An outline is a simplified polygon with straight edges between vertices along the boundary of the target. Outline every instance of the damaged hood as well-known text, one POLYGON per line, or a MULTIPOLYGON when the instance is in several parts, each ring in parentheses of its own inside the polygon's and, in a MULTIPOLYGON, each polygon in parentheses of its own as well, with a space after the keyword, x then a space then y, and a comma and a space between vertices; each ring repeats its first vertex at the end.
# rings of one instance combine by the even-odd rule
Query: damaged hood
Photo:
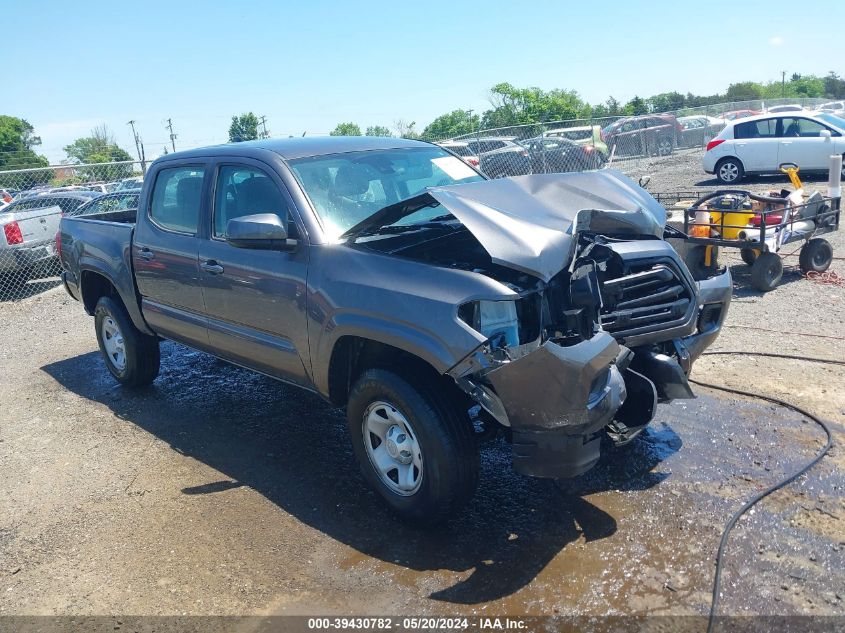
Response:
POLYGON ((574 233, 584 231, 620 236, 662 235, 666 219, 664 208, 636 183, 616 170, 603 170, 594 172, 529 175, 432 188, 417 196, 386 207, 347 231, 343 237, 353 238, 392 224, 422 208, 439 203, 471 232, 489 254, 495 263, 533 275, 547 282, 570 262, 575 244, 574 233))

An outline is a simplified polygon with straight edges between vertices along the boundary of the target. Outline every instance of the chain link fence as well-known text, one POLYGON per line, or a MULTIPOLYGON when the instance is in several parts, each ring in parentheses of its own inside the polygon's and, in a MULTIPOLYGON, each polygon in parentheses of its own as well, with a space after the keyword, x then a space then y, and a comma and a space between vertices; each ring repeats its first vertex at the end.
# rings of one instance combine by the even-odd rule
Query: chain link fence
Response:
MULTIPOLYGON (((447 138, 425 138, 448 149, 492 178, 533 174, 581 171, 613 167, 635 179, 660 173, 666 182, 652 181, 651 189, 666 191, 690 188, 696 175, 705 175, 700 165, 707 144, 730 121, 783 106, 819 107, 824 99, 780 99, 723 103, 662 113, 551 121, 480 130, 447 138)), ((0 294, 0 303, 28 297, 60 284, 56 237, 61 216, 130 208, 137 204, 137 189, 141 184, 147 166, 139 161, 52 166, 33 169, 0 171, 0 294)))
POLYGON ((700 160, 709 142, 731 121, 760 113, 777 111, 782 107, 815 108, 826 100, 806 98, 744 101, 723 103, 660 113, 551 121, 480 130, 447 138, 426 138, 457 154, 492 178, 531 174, 581 171, 612 166, 633 177, 645 176, 650 169, 667 162, 664 157, 679 155, 681 160, 693 163, 700 160))
POLYGON ((56 237, 61 216, 137 207, 138 191, 143 179, 144 166, 137 162, 121 162, 71 165, 56 165, 42 168, 0 171, 0 223, 2 230, 0 237, 0 303, 26 298, 60 284, 56 237))

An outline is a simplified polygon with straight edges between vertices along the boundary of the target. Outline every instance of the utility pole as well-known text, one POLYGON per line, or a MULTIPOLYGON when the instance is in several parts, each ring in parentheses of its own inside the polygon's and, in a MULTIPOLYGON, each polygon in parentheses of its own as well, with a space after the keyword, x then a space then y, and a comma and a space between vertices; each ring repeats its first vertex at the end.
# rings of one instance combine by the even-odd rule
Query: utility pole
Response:
POLYGON ((175 139, 177 135, 173 133, 173 131, 172 122, 170 118, 167 119, 167 124, 166 128, 169 129, 170 135, 170 139, 172 144, 173 152, 175 152, 176 151, 175 146, 175 139))
POLYGON ((782 71, 782 98, 785 97, 785 77, 786 71, 782 71))
POLYGON ((139 136, 138 139, 140 146, 141 165, 142 169, 142 175, 145 176, 146 174, 146 167, 145 150, 144 146, 143 141, 139 136))
POLYGON ((263 129, 263 130, 258 138, 265 139, 269 138, 269 132, 267 131, 266 122, 266 117, 267 116, 263 115, 260 118, 260 123, 263 129))
POLYGON ((146 167, 144 154, 142 146, 142 142, 135 128, 135 120, 130 120, 127 124, 131 126, 138 156, 139 160, 141 164, 142 172, 145 176, 146 171, 146 167))

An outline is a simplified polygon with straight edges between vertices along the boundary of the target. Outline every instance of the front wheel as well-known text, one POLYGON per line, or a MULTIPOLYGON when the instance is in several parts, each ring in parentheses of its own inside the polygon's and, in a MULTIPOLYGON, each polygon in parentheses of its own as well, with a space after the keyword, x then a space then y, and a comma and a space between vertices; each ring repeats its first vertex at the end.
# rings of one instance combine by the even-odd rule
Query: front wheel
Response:
POLYGON ((420 525, 436 524, 452 516, 471 498, 478 481, 479 457, 472 427, 438 391, 436 385, 429 385, 422 381, 410 381, 387 369, 371 369, 364 372, 352 388, 347 407, 347 420, 354 451, 365 480, 399 516, 420 525))
POLYGON ((759 255, 751 268, 751 284, 758 290, 764 292, 768 292, 772 290, 780 283, 783 272, 783 266, 780 258, 776 253, 767 252, 759 255))
POLYGON ((150 384, 158 374, 160 366, 160 352, 157 338, 143 333, 134 326, 123 304, 111 297, 104 296, 97 303, 94 314, 97 341, 108 370, 121 384, 134 387, 150 384))
POLYGON ((725 184, 731 184, 741 181, 744 175, 744 169, 742 164, 738 159, 732 158, 727 158, 720 161, 716 167, 716 175, 719 181, 725 184))
POLYGON ((749 266, 753 266, 754 263, 759 255, 760 251, 750 248, 743 248, 740 252, 741 259, 749 266))

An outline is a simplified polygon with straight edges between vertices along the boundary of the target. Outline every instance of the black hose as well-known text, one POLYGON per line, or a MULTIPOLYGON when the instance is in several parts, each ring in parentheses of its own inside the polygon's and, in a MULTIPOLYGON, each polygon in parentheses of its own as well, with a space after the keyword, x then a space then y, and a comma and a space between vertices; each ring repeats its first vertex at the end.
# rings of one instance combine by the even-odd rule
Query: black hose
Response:
MULTIPOLYGON (((719 605, 721 576, 725 550, 730 533, 737 522, 748 510, 765 497, 787 485, 811 469, 828 453, 833 443, 831 430, 820 418, 793 404, 773 397, 722 386, 715 385, 690 379, 694 384, 712 389, 767 401, 790 409, 815 422, 826 434, 827 440, 825 445, 810 462, 797 471, 755 495, 731 516, 723 531, 716 556, 716 563, 712 596, 707 628, 707 633, 712 633, 719 605)), ((845 365, 845 361, 799 357, 795 356, 760 352, 723 352, 716 351, 704 353, 708 355, 729 354, 762 356, 845 365)))
POLYGON ((739 351, 713 351, 711 352, 704 352, 701 356, 718 355, 744 355, 786 359, 796 360, 819 363, 841 365, 845 365, 845 361, 839 360, 814 357, 801 357, 785 354, 761 352, 739 351))

